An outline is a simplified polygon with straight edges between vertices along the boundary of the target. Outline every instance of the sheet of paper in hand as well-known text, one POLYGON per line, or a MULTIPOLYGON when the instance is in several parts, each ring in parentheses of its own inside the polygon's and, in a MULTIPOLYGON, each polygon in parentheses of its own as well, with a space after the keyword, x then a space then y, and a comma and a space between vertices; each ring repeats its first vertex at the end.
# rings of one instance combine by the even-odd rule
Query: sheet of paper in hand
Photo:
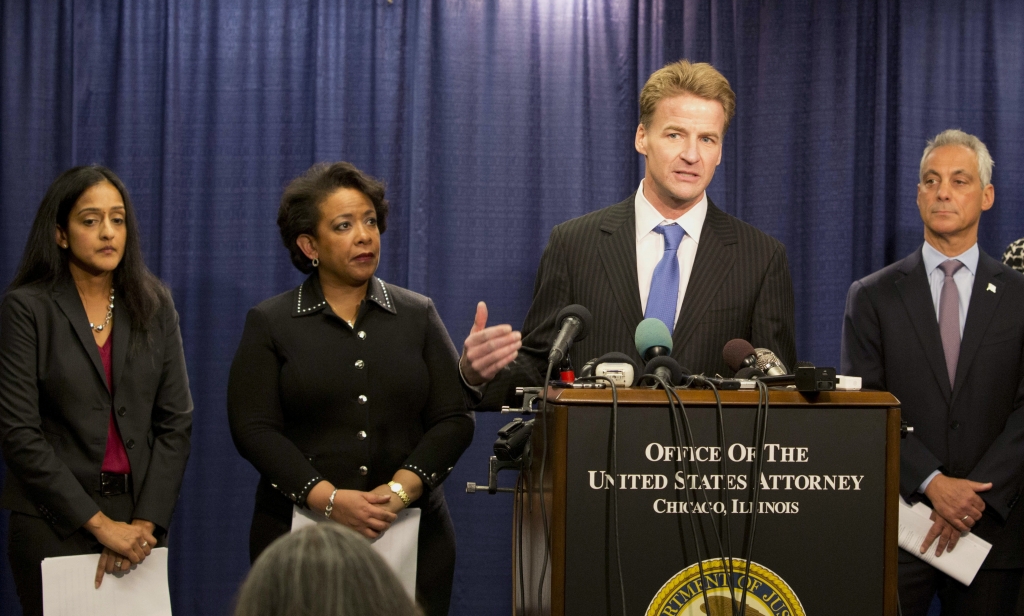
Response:
POLYGON ((47 558, 42 561, 43 593, 44 612, 46 616, 108 616, 112 614, 130 614, 134 616, 168 616, 172 615, 167 573, 167 548, 155 548, 143 562, 123 574, 106 574, 99 589, 94 587, 99 554, 47 558))
POLYGON ((952 552, 944 551, 940 557, 935 557, 935 541, 924 554, 920 554, 920 547, 932 524, 930 517, 932 510, 926 504, 918 502, 911 506, 901 497, 899 504, 899 522, 898 543, 900 547, 921 559, 965 585, 970 585, 992 547, 991 544, 971 533, 961 536, 952 552))
MULTIPOLYGON (((371 541, 372 546, 397 575, 411 598, 415 599, 415 584, 417 571, 418 537, 421 512, 420 508, 411 508, 400 511, 396 520, 388 530, 375 540, 371 541)), ((322 515, 318 515, 305 508, 293 507, 292 532, 312 524, 329 522, 322 515)))

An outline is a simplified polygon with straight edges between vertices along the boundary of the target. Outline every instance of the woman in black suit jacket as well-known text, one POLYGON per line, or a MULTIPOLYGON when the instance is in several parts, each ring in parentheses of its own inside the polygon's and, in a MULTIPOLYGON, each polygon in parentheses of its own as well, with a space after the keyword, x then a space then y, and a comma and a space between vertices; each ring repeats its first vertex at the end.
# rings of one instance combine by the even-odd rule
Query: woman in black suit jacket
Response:
POLYGON ((133 208, 125 187, 110 169, 94 166, 69 169, 51 184, 37 213, 19 270, 0 307, 0 446, 8 469, 0 504, 12 511, 9 526, 9 558, 25 615, 43 613, 40 563, 45 557, 99 552, 95 586, 100 587, 104 573, 123 571, 144 560, 168 528, 188 457, 192 406, 176 313, 168 291, 143 263, 133 208))
POLYGON ((411 505, 421 508, 416 595, 428 615, 448 614, 455 557, 454 532, 440 485, 472 439, 475 422, 462 393, 457 353, 430 299, 374 277, 388 209, 383 185, 347 163, 317 165, 291 183, 283 194, 277 221, 295 267, 310 275, 298 288, 265 301, 249 312, 241 341, 229 374, 228 407, 232 434, 240 453, 261 472, 250 536, 250 557, 254 560, 273 539, 290 531, 293 506, 303 507, 374 538, 389 527, 400 510, 411 505))

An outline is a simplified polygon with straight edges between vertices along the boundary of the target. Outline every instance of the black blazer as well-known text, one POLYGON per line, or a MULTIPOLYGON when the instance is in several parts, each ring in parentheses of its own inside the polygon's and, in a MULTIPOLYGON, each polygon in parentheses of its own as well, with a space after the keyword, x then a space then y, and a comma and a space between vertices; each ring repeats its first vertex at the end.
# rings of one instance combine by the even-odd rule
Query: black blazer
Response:
POLYGON ((353 328, 336 315, 324 298, 316 272, 299 287, 265 301, 249 311, 240 344, 231 367, 228 388, 228 412, 232 436, 239 451, 262 474, 255 507, 282 520, 290 518, 292 504, 304 505, 309 490, 324 477, 340 488, 366 491, 389 481, 397 469, 406 468, 421 476, 427 498, 443 481, 472 439, 475 422, 460 385, 457 353, 430 299, 373 278, 353 328))
POLYGON ((1024 277, 981 251, 963 335, 954 386, 950 388, 938 323, 920 249, 909 256, 852 284, 848 295, 844 320, 841 368, 845 374, 863 377, 863 388, 890 391, 901 401, 903 418, 915 429, 901 444, 901 493, 906 500, 923 499, 915 490, 937 468, 948 476, 993 483, 991 491, 980 493, 987 506, 983 517, 973 531, 994 544, 985 566, 1024 566, 1024 520, 1015 504, 1024 485, 1024 277))
MULTIPOLYGON (((589 335, 571 348, 570 357, 577 370, 587 361, 611 351, 624 352, 641 364, 634 342, 636 326, 643 320, 637 275, 634 194, 625 201, 555 226, 537 272, 533 301, 523 327, 523 346, 516 361, 487 386, 478 408, 490 410, 512 401, 515 386, 541 384, 546 367, 547 355, 557 332, 556 315, 566 305, 581 304, 590 310, 594 318, 589 335)), ((784 246, 777 240, 718 209, 709 198, 708 209, 682 307, 673 332, 673 357, 694 373, 732 375, 721 354, 725 343, 735 338, 747 339, 756 347, 771 348, 788 367, 793 367, 796 360, 793 291, 784 246)))
POLYGON ((190 448, 192 399, 190 395, 177 314, 168 294, 149 327, 148 342, 128 356, 131 325, 125 313, 116 313, 112 334, 113 400, 107 386, 103 365, 81 301, 73 283, 69 280, 53 285, 35 283, 8 292, 0 309, 0 445, 8 468, 0 505, 14 511, 45 518, 61 538, 69 536, 100 510, 91 494, 100 489, 100 477, 112 405, 132 469, 136 518, 147 519, 166 531, 176 502, 190 448))

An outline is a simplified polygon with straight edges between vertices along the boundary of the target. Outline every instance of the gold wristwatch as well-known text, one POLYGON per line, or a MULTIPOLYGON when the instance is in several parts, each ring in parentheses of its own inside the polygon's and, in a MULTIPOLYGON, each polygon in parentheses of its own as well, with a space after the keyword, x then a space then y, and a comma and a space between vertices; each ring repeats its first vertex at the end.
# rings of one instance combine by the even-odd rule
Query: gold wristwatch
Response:
POLYGON ((393 481, 389 481, 387 485, 388 485, 391 491, 397 495, 402 501, 407 508, 410 504, 411 500, 408 494, 406 493, 401 484, 393 481))

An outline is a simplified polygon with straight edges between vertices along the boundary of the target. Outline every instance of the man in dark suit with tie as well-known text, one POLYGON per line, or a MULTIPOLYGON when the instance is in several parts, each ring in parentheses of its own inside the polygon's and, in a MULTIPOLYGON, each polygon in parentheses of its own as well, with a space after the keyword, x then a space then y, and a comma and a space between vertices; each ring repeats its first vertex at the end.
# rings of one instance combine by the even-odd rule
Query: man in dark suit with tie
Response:
POLYGON ((843 332, 842 369, 845 374, 862 376, 864 388, 890 391, 901 401, 903 418, 915 429, 901 444, 900 493, 908 501, 923 501, 933 508, 933 524, 917 553, 953 551, 962 533, 969 530, 994 545, 970 587, 960 584, 907 551, 899 552, 899 591, 903 616, 925 615, 936 592, 940 597, 943 615, 1012 614, 1024 564, 1024 521, 1017 503, 1024 481, 1024 277, 981 251, 976 242, 981 214, 993 206, 992 160, 983 142, 959 130, 945 130, 928 143, 921 161, 917 202, 924 225, 924 245, 910 256, 856 282, 849 288, 843 332))
POLYGON ((735 109, 735 96, 726 79, 709 64, 692 64, 684 60, 667 65, 650 76, 640 95, 641 114, 634 147, 646 158, 646 173, 637 191, 623 202, 555 226, 537 273, 533 302, 521 335, 507 325, 486 327, 486 306, 479 304, 473 329, 466 340, 460 365, 465 382, 483 396, 478 408, 488 411, 512 400, 515 386, 541 384, 547 363, 547 354, 558 330, 557 313, 567 305, 582 304, 594 315, 589 336, 573 346, 570 356, 575 366, 611 351, 625 352, 640 362, 634 343, 635 328, 645 317, 662 319, 673 333, 673 357, 694 373, 732 374, 722 357, 724 343, 740 337, 775 352, 789 366, 795 362, 793 295, 785 249, 779 241, 717 209, 704 192, 722 158, 723 139, 735 109))

